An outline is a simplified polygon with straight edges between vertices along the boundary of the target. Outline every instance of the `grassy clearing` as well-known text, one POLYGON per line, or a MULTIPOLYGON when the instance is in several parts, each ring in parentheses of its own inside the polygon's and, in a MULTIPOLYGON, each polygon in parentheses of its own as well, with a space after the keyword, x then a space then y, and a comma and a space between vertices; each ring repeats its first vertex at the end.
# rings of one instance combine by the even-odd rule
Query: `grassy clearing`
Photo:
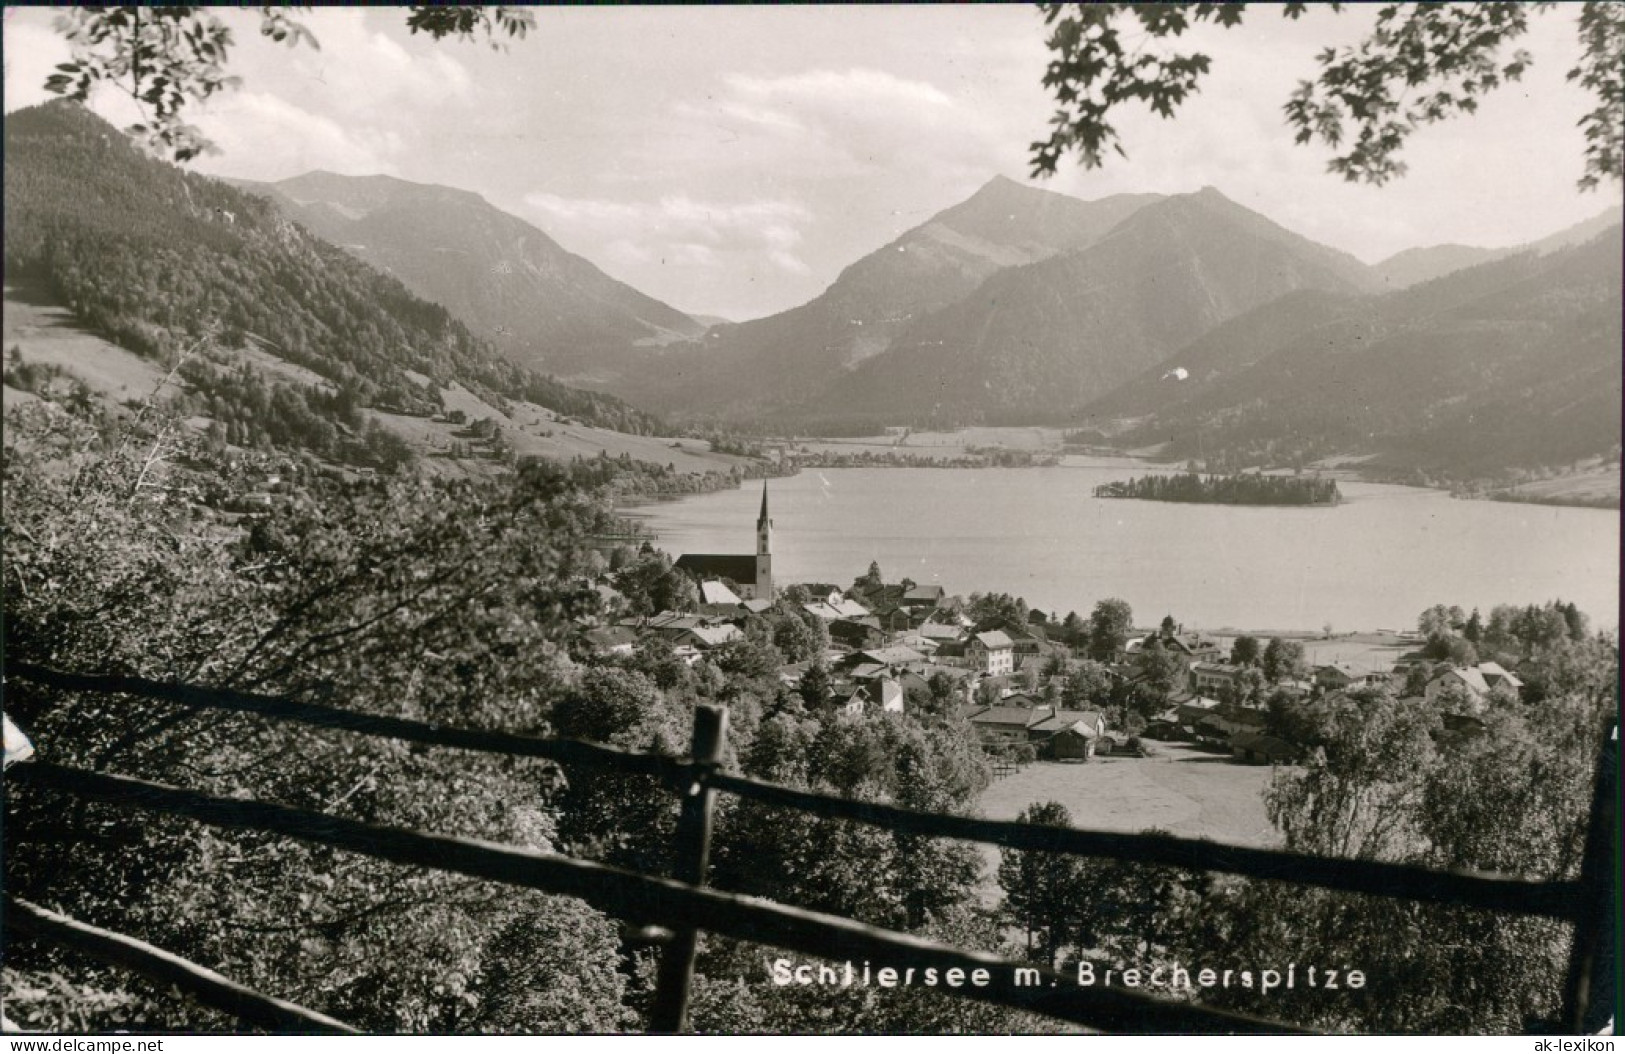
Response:
MULTIPOLYGON (((469 421, 490 417, 503 426, 505 438, 520 455, 561 459, 625 455, 636 460, 673 467, 678 472, 725 472, 749 459, 714 453, 703 440, 634 436, 576 423, 526 401, 513 403, 511 414, 504 414, 456 383, 440 392, 445 411, 461 410, 469 421)), ((8 285, 4 302, 3 344, 8 365, 15 347, 27 362, 60 366, 84 382, 94 395, 113 405, 147 398, 167 373, 166 367, 84 331, 66 309, 26 301, 8 285)), ((444 456, 461 437, 463 425, 376 411, 367 414, 410 444, 430 471, 449 476, 482 476, 504 471, 499 462, 483 458, 454 460, 444 456)), ((255 346, 233 352, 236 361, 246 361, 261 373, 285 381, 331 391, 332 384, 306 368, 279 358, 271 348, 255 346)), ((3 394, 6 406, 28 401, 32 396, 8 387, 3 394)), ((208 426, 207 418, 195 418, 191 424, 200 431, 208 426)), ((412 379, 425 384, 428 379, 417 375, 412 379)))
POLYGON ((92 393, 116 404, 147 398, 166 375, 167 369, 154 360, 143 358, 83 330, 68 310, 25 301, 15 296, 8 285, 3 306, 3 342, 6 364, 11 365, 13 348, 19 349, 25 362, 62 367, 84 382, 92 393))
POLYGON ((1259 846, 1275 844, 1276 834, 1265 816, 1262 794, 1270 779, 1270 768, 1232 763, 1227 755, 1211 753, 1182 744, 1152 743, 1157 756, 1145 758, 1105 757, 1082 763, 1037 762, 1018 773, 995 781, 981 798, 982 809, 989 818, 1014 820, 1027 805, 1054 800, 1066 806, 1078 827, 1128 832, 1159 828, 1177 835, 1259 846))
MULTIPOLYGON (((1134 833, 1156 828, 1179 836, 1206 838, 1225 843, 1267 847, 1279 844, 1278 835, 1266 817, 1262 795, 1271 778, 1270 767, 1232 763, 1227 755, 1213 754, 1180 743, 1151 743, 1158 756, 1143 758, 1097 758, 1085 763, 1040 762, 994 782, 980 799, 981 810, 987 818, 1013 820, 1030 805, 1053 800, 1066 806, 1077 828, 1134 833)), ((988 869, 982 892, 984 902, 991 904, 1001 899, 996 877, 1000 850, 989 845, 982 848, 988 869)))

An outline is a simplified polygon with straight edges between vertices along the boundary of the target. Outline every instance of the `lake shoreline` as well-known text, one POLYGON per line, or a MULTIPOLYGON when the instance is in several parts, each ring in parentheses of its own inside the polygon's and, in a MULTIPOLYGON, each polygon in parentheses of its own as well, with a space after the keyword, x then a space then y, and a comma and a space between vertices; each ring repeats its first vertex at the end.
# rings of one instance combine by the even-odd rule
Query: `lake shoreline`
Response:
MULTIPOLYGON (((1096 499, 1092 487, 1120 475, 1121 460, 1072 463, 1028 472, 817 469, 769 481, 776 580, 846 584, 876 560, 884 572, 958 592, 1009 592, 1048 612, 1087 611, 1099 598, 1120 597, 1147 618, 1169 614, 1190 625, 1209 627, 1291 627, 1291 636, 1339 643, 1347 631, 1411 626, 1418 612, 1440 602, 1487 610, 1499 603, 1540 603, 1558 596, 1576 602, 1601 626, 1617 625, 1618 519, 1601 510, 1453 500, 1440 489, 1349 482, 1337 507, 1209 504, 1096 499)), ((617 507, 658 536, 654 544, 668 553, 751 553, 761 494, 754 482, 677 503, 645 495, 617 507)))
MULTIPOLYGON (((763 437, 766 444, 778 447, 785 456, 797 450, 797 468, 1002 468, 1067 467, 1071 459, 1110 460, 1164 472, 1189 471, 1189 462, 1162 456, 1158 447, 1127 449, 1098 445, 1065 444, 1063 429, 1049 426, 979 426, 945 432, 905 432, 894 435, 850 437, 763 437), (1030 464, 1002 462, 990 452, 1001 450, 1030 460, 1030 464)), ((1587 468, 1540 480, 1515 483, 1480 481, 1419 482, 1405 469, 1367 465, 1368 456, 1333 455, 1299 469, 1285 468, 1251 469, 1272 477, 1311 473, 1335 481, 1411 487, 1446 493, 1457 499, 1542 505, 1562 508, 1621 509, 1619 474, 1587 468)))

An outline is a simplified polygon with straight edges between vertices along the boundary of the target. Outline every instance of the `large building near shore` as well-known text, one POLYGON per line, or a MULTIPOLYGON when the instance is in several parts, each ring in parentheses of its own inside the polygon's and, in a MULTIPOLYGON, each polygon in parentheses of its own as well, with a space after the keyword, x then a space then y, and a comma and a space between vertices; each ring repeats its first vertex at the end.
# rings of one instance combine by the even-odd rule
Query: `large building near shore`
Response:
POLYGON ((772 600, 774 595, 771 548, 772 521, 769 514, 768 489, 764 479, 761 505, 756 532, 756 551, 754 555, 714 554, 685 554, 679 557, 675 566, 701 581, 724 580, 733 582, 741 599, 772 600))

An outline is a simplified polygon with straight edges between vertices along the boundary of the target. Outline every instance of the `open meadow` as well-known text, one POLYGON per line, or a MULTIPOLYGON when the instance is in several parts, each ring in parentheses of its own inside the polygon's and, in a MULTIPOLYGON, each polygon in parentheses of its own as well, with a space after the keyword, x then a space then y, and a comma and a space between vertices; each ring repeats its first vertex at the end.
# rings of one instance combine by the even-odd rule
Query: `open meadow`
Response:
MULTIPOLYGON (((1233 763, 1227 755, 1212 753, 1185 744, 1152 742, 1148 746, 1157 753, 1151 757, 1098 757, 1086 762, 1037 762, 1016 773, 995 780, 979 799, 983 814, 990 819, 1014 820, 1029 805, 1055 800, 1068 809, 1075 827, 1133 833, 1155 828, 1178 836, 1207 838, 1219 842, 1265 847, 1280 842, 1264 811, 1263 793, 1272 776, 1270 767, 1233 763)), ((989 870, 983 900, 996 902, 999 849, 983 847, 989 870)))

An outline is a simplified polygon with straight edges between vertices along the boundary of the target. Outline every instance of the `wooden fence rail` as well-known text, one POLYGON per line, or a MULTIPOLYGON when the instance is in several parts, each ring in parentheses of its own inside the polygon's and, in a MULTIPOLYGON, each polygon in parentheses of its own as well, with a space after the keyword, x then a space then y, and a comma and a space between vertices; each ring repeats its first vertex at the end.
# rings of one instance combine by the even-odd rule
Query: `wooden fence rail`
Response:
POLYGON ((368 714, 273 696, 192 686, 119 675, 88 675, 64 672, 26 663, 12 663, 5 666, 5 676, 67 691, 130 695, 195 708, 235 712, 295 721, 302 724, 428 745, 605 767, 677 782, 687 774, 678 758, 635 752, 584 741, 520 735, 506 732, 450 727, 398 718, 368 714))
POLYGON ((990 984, 943 990, 997 1004, 1020 1008, 1092 1028, 1129 1032, 1300 1032, 1292 1026, 1114 988, 1081 986, 1048 970, 946 946, 845 919, 567 857, 469 839, 407 831, 259 801, 215 797, 163 784, 34 761, 11 768, 5 778, 96 800, 186 817, 217 827, 273 833, 401 864, 426 867, 577 898, 618 917, 707 931, 825 958, 867 959, 939 970, 988 971, 990 984), (1018 985, 1017 968, 1036 970, 1018 985))
POLYGON ((320 1013, 256 991, 145 942, 83 923, 15 897, 5 897, 5 922, 8 929, 52 941, 114 965, 122 966, 153 980, 174 985, 192 994, 199 1002, 271 1031, 356 1034, 357 1030, 320 1013))
POLYGON ((1116 989, 1084 989, 1047 973, 1037 987, 1013 984, 1018 964, 925 942, 844 919, 704 889, 715 791, 775 806, 925 836, 1235 874, 1356 893, 1555 918, 1573 923, 1576 932, 1564 1002, 1563 1024, 1579 1032, 1604 985, 1596 973, 1617 865, 1617 737, 1607 741, 1599 758, 1597 790, 1580 880, 1541 881, 1372 861, 1334 859, 1166 836, 1070 829, 920 812, 886 804, 845 799, 722 773, 718 765, 726 735, 726 712, 713 707, 698 707, 689 759, 629 752, 586 742, 437 726, 269 696, 165 683, 134 677, 74 674, 21 663, 9 666, 6 674, 61 690, 134 695, 200 709, 227 710, 428 745, 542 759, 658 777, 681 799, 677 882, 569 858, 382 827, 268 803, 214 798, 184 789, 36 761, 15 767, 6 776, 82 796, 187 816, 213 825, 271 831, 364 854, 579 897, 610 913, 673 930, 663 957, 652 1020, 657 1031, 683 1031, 696 937, 702 929, 826 958, 872 957, 940 968, 985 969, 1004 982, 954 993, 1038 1012, 1090 1027, 1125 1031, 1294 1031, 1289 1026, 1116 989))
POLYGON ((1338 859, 1179 837, 1053 827, 922 812, 888 804, 847 799, 722 773, 715 766, 672 757, 631 752, 592 743, 441 726, 260 695, 172 684, 125 676, 71 674, 19 662, 7 668, 7 674, 59 689, 132 695, 197 707, 246 713, 423 744, 610 768, 663 779, 677 789, 697 782, 734 795, 834 819, 845 819, 919 835, 951 838, 1017 849, 1103 857, 1221 872, 1372 895, 1574 920, 1582 898, 1578 881, 1537 882, 1509 876, 1444 870, 1378 861, 1338 859))

